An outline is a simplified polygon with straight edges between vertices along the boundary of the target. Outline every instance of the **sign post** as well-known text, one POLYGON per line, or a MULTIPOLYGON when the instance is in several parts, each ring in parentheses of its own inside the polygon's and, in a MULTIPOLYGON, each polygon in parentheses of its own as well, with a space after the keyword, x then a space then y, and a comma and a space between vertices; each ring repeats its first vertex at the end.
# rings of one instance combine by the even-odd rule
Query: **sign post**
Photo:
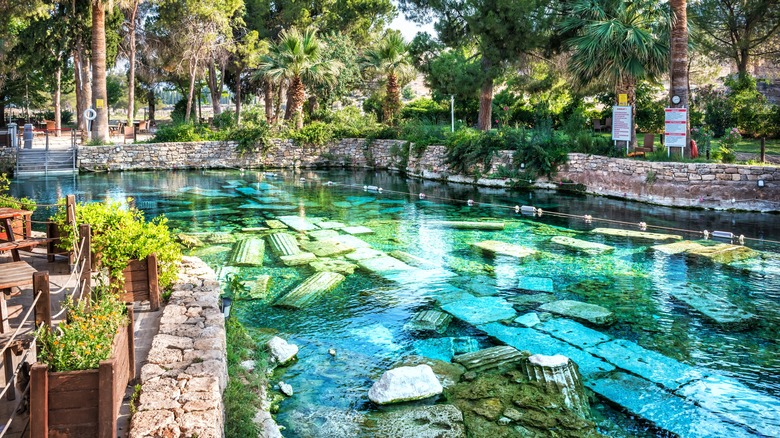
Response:
POLYGON ((632 135, 633 128, 632 117, 632 110, 631 106, 613 106, 612 123, 612 137, 613 141, 626 141, 626 152, 628 155, 628 150, 632 135))
POLYGON ((670 156, 672 147, 677 147, 681 148, 681 156, 684 156, 684 150, 687 145, 687 108, 665 108, 665 144, 668 156, 670 156))

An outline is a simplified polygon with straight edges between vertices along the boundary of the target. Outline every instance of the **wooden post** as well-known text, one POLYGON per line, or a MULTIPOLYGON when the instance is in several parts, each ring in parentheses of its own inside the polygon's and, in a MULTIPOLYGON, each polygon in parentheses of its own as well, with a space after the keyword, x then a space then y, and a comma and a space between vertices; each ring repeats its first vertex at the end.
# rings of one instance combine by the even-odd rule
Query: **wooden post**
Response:
POLYGON ((765 164, 766 160, 766 152, 765 141, 765 137, 762 137, 760 141, 760 162, 765 164))
POLYGON ((30 414, 29 418, 30 428, 30 438, 48 438, 48 366, 39 362, 31 366, 30 387, 30 414))
POLYGON ((116 402, 115 398, 114 383, 116 359, 109 359, 100 362, 99 366, 98 401, 98 438, 112 438, 116 437, 117 420, 114 414, 114 410, 116 402))
POLYGON ((127 331, 128 357, 128 361, 129 371, 130 380, 134 382, 136 378, 135 353, 134 338, 134 311, 133 304, 126 304, 128 320, 127 331))
POLYGON ((47 259, 49 263, 55 262, 55 257, 57 245, 59 242, 59 234, 57 224, 50 222, 47 225, 47 238, 50 239, 47 243, 47 259))
POLYGON ((8 321, 8 313, 6 301, 6 295, 10 293, 10 288, 8 289, 3 289, 0 293, 0 333, 10 333, 10 325, 8 321))
POLYGON ((11 383, 11 386, 7 392, 6 399, 9 401, 15 400, 15 388, 13 384, 15 367, 14 365, 12 348, 7 348, 3 355, 3 365, 6 385, 7 384, 11 383))
POLYGON ((150 254, 147 258, 147 272, 150 307, 150 311, 158 311, 160 304, 160 296, 158 276, 158 266, 156 254, 150 254))
MULTIPOLYGON (((76 200, 75 195, 66 195, 66 221, 68 225, 76 227, 76 200)), ((76 262, 75 258, 75 254, 77 250, 77 247, 73 247, 71 251, 69 258, 69 264, 71 267, 71 271, 76 262)))
POLYGON ((51 330, 52 322, 50 291, 49 274, 47 271, 33 273, 33 289, 34 299, 41 295, 36 304, 35 309, 35 326, 37 327, 45 323, 51 330))
POLYGON ((89 224, 83 224, 79 226, 79 231, 80 241, 83 240, 82 250, 81 254, 80 265, 82 269, 79 284, 84 288, 81 294, 88 304, 92 290, 91 283, 91 269, 92 265, 91 246, 91 232, 89 224))

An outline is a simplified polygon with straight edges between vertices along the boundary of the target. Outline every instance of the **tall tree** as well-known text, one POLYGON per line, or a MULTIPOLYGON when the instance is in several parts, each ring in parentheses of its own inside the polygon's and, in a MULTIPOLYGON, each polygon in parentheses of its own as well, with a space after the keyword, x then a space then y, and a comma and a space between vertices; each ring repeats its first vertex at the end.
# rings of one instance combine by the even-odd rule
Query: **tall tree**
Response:
POLYGON ((92 35, 91 55, 92 75, 92 105, 97 114, 96 118, 93 123, 94 140, 103 142, 109 139, 108 124, 108 100, 106 80, 107 63, 106 40, 106 15, 107 3, 103 0, 92 0, 92 35))
MULTIPOLYGON (((571 51, 569 69, 582 85, 586 85, 602 81, 614 87, 616 98, 621 94, 627 94, 628 103, 632 108, 632 117, 636 112, 636 85, 638 80, 645 79, 654 80, 668 68, 668 58, 669 52, 668 39, 661 34, 668 29, 668 18, 666 11, 656 0, 638 0, 631 2, 625 2, 621 0, 577 0, 572 4, 567 19, 560 25, 564 32, 575 31, 575 35, 566 42, 571 51)), ((632 128, 631 145, 636 147, 636 135, 632 128)))
POLYGON ((735 63, 740 75, 746 75, 752 58, 765 58, 780 55, 780 0, 691 0, 690 17, 700 31, 697 38, 706 50, 721 60, 730 60, 735 63))
POLYGON ((121 0, 121 5, 125 15, 125 29, 127 37, 128 78, 127 124, 132 124, 135 112, 135 84, 136 80, 137 30, 143 18, 141 12, 145 10, 141 6, 144 0, 121 0))
POLYGON ((385 76, 386 93, 382 107, 383 113, 384 122, 393 122, 401 107, 399 82, 407 82, 412 79, 415 73, 408 51, 406 42, 400 32, 392 31, 387 33, 377 46, 366 51, 362 63, 369 72, 377 73, 385 76))
MULTIPOLYGON (((687 0, 670 0, 669 3, 672 15, 671 19, 670 72, 670 107, 685 108, 689 108, 688 55, 688 42, 687 5, 687 0), (677 103, 673 98, 675 95, 680 99, 677 103)), ((684 150, 686 157, 690 157, 691 150, 688 146, 689 130, 686 126, 686 146, 684 150)))
POLYGON ((480 88, 480 107, 477 126, 484 131, 492 127, 492 104, 494 83, 508 65, 520 59, 523 54, 531 53, 545 46, 552 30, 549 22, 552 2, 545 0, 399 0, 400 7, 409 17, 419 22, 428 21, 433 14, 439 19, 435 26, 440 40, 449 47, 476 47, 479 54, 482 73, 480 88))
POLYGON ((278 82, 289 79, 288 106, 295 120, 295 125, 297 129, 303 128, 303 104, 305 100, 305 88, 307 84, 335 82, 339 63, 332 60, 323 59, 321 45, 314 28, 310 27, 302 31, 294 28, 284 30, 280 35, 280 39, 269 55, 264 56, 260 64, 260 73, 278 82))
POLYGON ((268 46, 265 41, 259 40, 259 36, 257 31, 250 31, 242 35, 235 35, 235 43, 232 49, 225 82, 235 94, 235 102, 236 124, 241 125, 241 115, 243 100, 247 99, 243 91, 251 89, 258 90, 261 85, 259 81, 253 79, 252 75, 247 73, 250 70, 256 68, 259 64, 262 55, 267 54, 268 50, 268 46))

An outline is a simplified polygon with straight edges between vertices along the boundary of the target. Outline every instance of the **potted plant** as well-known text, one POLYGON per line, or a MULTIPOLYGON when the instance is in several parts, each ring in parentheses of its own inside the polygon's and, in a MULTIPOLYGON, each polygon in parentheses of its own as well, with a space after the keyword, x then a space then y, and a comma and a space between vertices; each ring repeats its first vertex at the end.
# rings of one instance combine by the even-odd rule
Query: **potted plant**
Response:
POLYGON ((71 298, 66 301, 67 319, 53 330, 45 325, 40 326, 35 333, 39 343, 38 362, 31 367, 30 382, 30 412, 31 438, 41 438, 54 435, 68 437, 116 436, 116 421, 126 386, 135 376, 132 307, 124 305, 106 286, 99 285, 93 291, 93 299, 74 302, 71 298))

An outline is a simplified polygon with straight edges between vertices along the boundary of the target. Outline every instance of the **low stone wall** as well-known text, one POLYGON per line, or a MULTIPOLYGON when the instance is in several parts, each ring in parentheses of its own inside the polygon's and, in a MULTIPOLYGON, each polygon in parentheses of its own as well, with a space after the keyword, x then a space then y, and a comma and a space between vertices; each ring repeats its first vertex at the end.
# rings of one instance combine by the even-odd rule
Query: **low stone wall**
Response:
POLYGON ((224 434, 224 409, 222 396, 228 380, 224 318, 219 306, 220 287, 214 271, 198 258, 184 257, 182 264, 182 271, 161 317, 159 333, 154 337, 146 364, 141 369, 142 390, 136 413, 132 418, 129 437, 133 438, 195 436, 202 438, 221 438, 224 434))
POLYGON ((268 168, 317 167, 364 167, 401 170, 405 164, 402 158, 402 148, 408 147, 406 141, 387 140, 343 139, 320 146, 297 146, 290 140, 273 139, 273 145, 263 154, 241 154, 237 151, 235 142, 158 143, 102 146, 81 146, 78 150, 78 167, 83 170, 92 171, 144 170, 157 169, 207 168, 268 168))

